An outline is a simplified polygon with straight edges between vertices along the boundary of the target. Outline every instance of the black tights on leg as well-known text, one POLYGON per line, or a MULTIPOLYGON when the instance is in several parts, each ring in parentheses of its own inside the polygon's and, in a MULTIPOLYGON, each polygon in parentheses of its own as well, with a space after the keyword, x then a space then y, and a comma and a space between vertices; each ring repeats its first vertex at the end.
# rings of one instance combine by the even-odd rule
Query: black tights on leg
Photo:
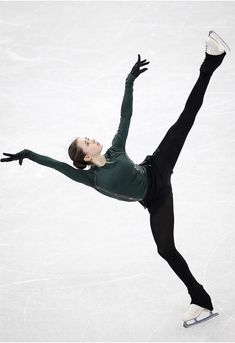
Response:
MULTIPOLYGON (((152 207, 150 211, 150 223, 153 236, 157 246, 159 254, 163 257, 178 276, 185 284, 191 297, 191 303, 193 303, 211 310, 213 309, 210 296, 197 281, 192 274, 185 260, 177 250, 174 241, 174 223, 173 196, 172 191, 168 196, 163 198, 158 202, 158 206, 152 207)), ((221 64, 225 54, 217 56, 211 56, 206 53, 206 57, 200 69, 200 74, 188 98, 184 109, 177 121, 168 131, 158 147, 165 158, 172 172, 183 146, 187 136, 194 123, 197 113, 202 105, 204 96, 211 77, 215 69, 221 64)))
POLYGON ((192 127, 195 120, 196 116, 202 105, 205 93, 212 75, 216 68, 221 64, 226 53, 220 55, 214 56, 206 54, 206 58, 200 68, 200 73, 198 79, 193 88, 188 98, 183 111, 176 122, 168 131, 158 147, 162 152, 167 160, 170 167, 173 170, 179 155, 189 132, 192 127))
POLYGON ((150 223, 153 236, 155 241, 157 245, 158 252, 162 258, 164 258, 173 270, 186 286, 191 297, 191 302, 198 305, 212 310, 213 308, 210 297, 203 288, 197 281, 192 274, 186 262, 182 256, 177 250, 175 246, 174 239, 174 222, 173 199, 173 195, 171 192, 168 197, 163 200, 155 210, 150 212, 150 223))

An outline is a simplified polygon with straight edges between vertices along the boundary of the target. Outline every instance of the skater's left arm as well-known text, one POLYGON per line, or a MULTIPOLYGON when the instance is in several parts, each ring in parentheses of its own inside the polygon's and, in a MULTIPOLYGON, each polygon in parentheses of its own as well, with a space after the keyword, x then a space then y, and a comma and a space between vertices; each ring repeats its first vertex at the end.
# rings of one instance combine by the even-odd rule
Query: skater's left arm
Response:
POLYGON ((139 69, 141 67, 150 63, 151 62, 145 62, 146 60, 141 61, 140 55, 138 55, 138 60, 133 67, 131 71, 128 75, 125 82, 125 90, 123 99, 121 107, 121 116, 119 125, 118 130, 112 141, 112 149, 119 151, 124 151, 129 130, 130 122, 133 110, 133 84, 135 79, 142 73, 147 70, 147 68, 139 69))
POLYGON ((93 184, 93 179, 89 171, 81 170, 74 168, 68 164, 58 160, 52 158, 48 156, 38 154, 30 150, 26 149, 25 149, 15 154, 8 153, 4 153, 2 154, 8 157, 3 158, 0 160, 1 162, 5 162, 18 161, 20 165, 22 165, 25 158, 33 161, 39 164, 47 167, 52 168, 60 172, 66 176, 77 182, 83 183, 84 184, 88 186, 92 186, 93 184))

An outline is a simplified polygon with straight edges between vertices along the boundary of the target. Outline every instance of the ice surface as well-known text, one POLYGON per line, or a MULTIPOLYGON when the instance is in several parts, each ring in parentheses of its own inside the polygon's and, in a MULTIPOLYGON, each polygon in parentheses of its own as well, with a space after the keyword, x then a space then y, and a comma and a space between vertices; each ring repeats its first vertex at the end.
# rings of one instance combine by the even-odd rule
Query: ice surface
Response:
POLYGON ((190 2, 150 2, 146 1, 92 2, 0 2, 0 133, 1 152, 14 153, 26 148, 68 163, 67 149, 71 141, 78 136, 94 137, 104 145, 104 152, 109 146, 118 126, 125 79, 139 54, 150 61, 149 69, 135 81, 133 116, 127 144, 128 155, 137 163, 153 152, 168 129, 178 117, 198 75, 199 67, 204 57, 204 37, 210 29, 214 29, 227 41, 232 50, 212 79, 194 126, 189 135, 172 177, 175 208, 175 232, 176 246, 186 259, 193 273, 211 295, 215 309, 221 314, 213 320, 190 329, 183 329, 182 316, 190 301, 185 287, 159 255, 150 230, 148 213, 137 203, 127 203, 106 197, 83 185, 76 183, 53 170, 25 160, 21 168, 18 163, 0 164, 1 189, 0 228, 1 262, 0 287, 0 341, 151 341, 235 341, 234 289, 235 285, 235 226, 234 217, 235 191, 234 94, 235 78, 234 57, 235 41, 234 2, 190 2))

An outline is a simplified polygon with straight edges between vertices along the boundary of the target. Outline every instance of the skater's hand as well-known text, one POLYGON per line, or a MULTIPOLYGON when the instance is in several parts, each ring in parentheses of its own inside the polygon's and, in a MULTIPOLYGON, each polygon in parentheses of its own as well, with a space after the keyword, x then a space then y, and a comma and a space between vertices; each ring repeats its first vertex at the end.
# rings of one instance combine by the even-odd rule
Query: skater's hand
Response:
POLYGON ((142 73, 146 71, 147 70, 149 69, 147 68, 140 69, 140 67, 141 67, 150 63, 151 62, 146 62, 145 63, 146 59, 142 61, 141 60, 140 54, 138 54, 138 60, 133 67, 131 71, 131 75, 132 74, 137 77, 142 73))
POLYGON ((1 162, 9 162, 13 161, 18 160, 20 165, 22 165, 23 161, 23 159, 27 157, 27 150, 25 149, 20 152, 15 154, 6 153, 4 153, 2 154, 9 157, 7 158, 3 158, 2 157, 1 162))

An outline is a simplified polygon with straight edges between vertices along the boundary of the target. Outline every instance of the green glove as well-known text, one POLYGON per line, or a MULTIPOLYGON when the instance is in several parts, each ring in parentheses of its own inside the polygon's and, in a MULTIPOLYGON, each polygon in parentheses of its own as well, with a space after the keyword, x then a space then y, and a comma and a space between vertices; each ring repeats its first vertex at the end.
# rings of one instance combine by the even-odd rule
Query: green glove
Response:
POLYGON ((3 158, 2 157, 1 162, 9 162, 17 160, 19 160, 19 164, 22 165, 23 161, 23 159, 27 157, 28 151, 25 149, 20 152, 15 154, 6 153, 4 153, 2 154, 9 157, 7 158, 3 158))
POLYGON ((149 69, 147 68, 140 69, 140 67, 141 67, 150 63, 151 62, 146 62, 145 63, 146 59, 142 61, 141 62, 141 58, 139 54, 138 55, 138 60, 133 67, 131 71, 131 75, 132 74, 136 77, 140 76, 139 75, 149 69))

